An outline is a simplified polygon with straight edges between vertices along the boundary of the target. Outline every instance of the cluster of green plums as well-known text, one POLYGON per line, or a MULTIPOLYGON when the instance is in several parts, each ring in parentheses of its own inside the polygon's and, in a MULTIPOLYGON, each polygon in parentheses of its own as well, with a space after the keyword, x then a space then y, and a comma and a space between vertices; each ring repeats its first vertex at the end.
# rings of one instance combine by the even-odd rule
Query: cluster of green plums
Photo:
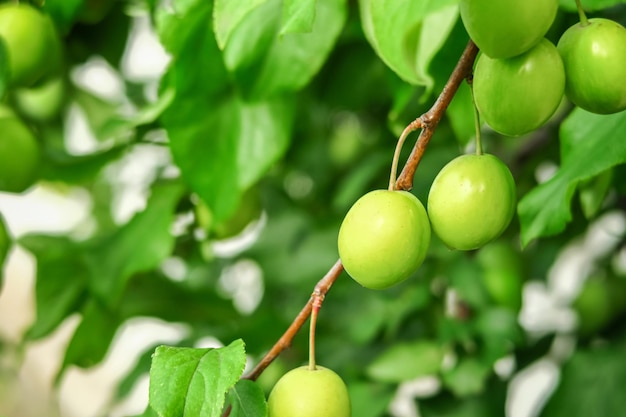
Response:
POLYGON ((431 229, 450 249, 467 250, 478 249, 501 235, 510 223, 515 212, 516 196, 515 182, 509 169, 500 159, 490 154, 466 154, 455 158, 441 169, 430 188, 427 205, 428 212, 416 196, 407 191, 375 190, 364 195, 350 208, 341 225, 338 237, 338 248, 340 257, 346 271, 353 279, 365 287, 375 289, 388 288, 406 279, 416 271, 425 259, 431 240, 431 229))
POLYGON ((21 3, 5 3, 0 6, 0 46, 4 60, 0 63, 4 77, 3 84, 7 87, 0 98, 0 191, 18 193, 25 191, 38 179, 42 152, 40 144, 29 121, 45 121, 55 117, 62 104, 64 84, 60 77, 62 62, 61 42, 51 17, 32 5, 21 3))
POLYGON ((616 113, 626 109, 626 84, 624 80, 626 65, 626 29, 617 22, 602 18, 582 19, 563 33, 556 46, 544 37, 556 17, 559 0, 460 0, 460 13, 466 30, 481 52, 475 66, 473 84, 476 105, 484 121, 497 132, 510 136, 519 136, 530 132, 544 125, 556 111, 564 95, 574 104, 590 112, 602 114, 616 113))

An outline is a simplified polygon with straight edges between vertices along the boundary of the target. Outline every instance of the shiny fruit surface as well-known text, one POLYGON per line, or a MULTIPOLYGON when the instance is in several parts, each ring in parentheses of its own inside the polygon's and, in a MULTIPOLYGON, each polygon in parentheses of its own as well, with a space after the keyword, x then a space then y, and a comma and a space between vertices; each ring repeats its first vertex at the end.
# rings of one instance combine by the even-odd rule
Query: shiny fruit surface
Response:
POLYGON ((483 120, 495 131, 508 136, 519 136, 537 129, 547 122, 557 109, 563 97, 565 86, 565 73, 562 60, 555 46, 549 41, 544 39, 529 51, 519 56, 506 59, 493 59, 484 54, 479 55, 474 72, 473 85, 476 105, 483 120))
POLYGON ((339 255, 347 273, 356 281, 365 287, 373 289, 382 289, 387 288, 406 279, 417 270, 424 260, 429 246, 431 231, 427 215, 423 205, 413 194, 403 191, 375 190, 364 195, 353 205, 346 215, 340 228, 338 239, 339 255))
POLYGON ((485 54, 492 58, 507 58, 519 55, 527 51, 538 43, 545 35, 555 19, 558 7, 558 0, 460 0, 460 13, 465 27, 470 37, 485 54))
POLYGON ((269 417, 351 417, 351 404, 346 385, 341 378, 333 371, 325 367, 317 366, 315 370, 310 370, 307 365, 292 370, 285 374, 276 384, 269 395, 268 404, 269 417))
POLYGON ((477 155, 470 154, 457 157, 446 165, 438 174, 431 187, 428 198, 428 214, 434 232, 449 248, 463 250, 470 250, 479 248, 497 237, 504 231, 511 221, 515 211, 516 201, 516 191, 513 177, 507 166, 495 156, 488 154, 477 155))
POLYGON ((10 85, 15 86, 30 86, 41 79, 46 75, 57 69, 60 63, 60 45, 52 22, 49 17, 30 5, 22 3, 8 3, 0 6, 0 38, 6 49, 10 74, 10 85))
POLYGON ((626 28, 616 22, 602 18, 593 18, 588 20, 588 24, 577 23, 565 31, 558 42, 557 48, 562 57, 566 76, 565 94, 576 105, 590 112, 601 114, 609 114, 618 112, 626 109, 626 28))

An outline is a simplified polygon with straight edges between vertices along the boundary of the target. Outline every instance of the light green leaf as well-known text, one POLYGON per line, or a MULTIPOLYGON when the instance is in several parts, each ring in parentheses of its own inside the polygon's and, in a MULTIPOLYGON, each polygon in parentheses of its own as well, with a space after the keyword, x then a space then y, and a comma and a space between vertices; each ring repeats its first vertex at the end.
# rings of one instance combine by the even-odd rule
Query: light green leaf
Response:
POLYGON ((216 222, 227 219, 235 210, 243 191, 257 181, 278 158, 283 155, 289 142, 293 116, 293 108, 290 101, 278 99, 266 102, 248 103, 234 97, 215 104, 185 100, 181 101, 180 105, 174 106, 165 121, 171 141, 171 147, 175 162, 181 168, 182 174, 191 187, 210 207, 216 222), (202 118, 197 116, 204 113, 202 118))
POLYGON ((246 16, 238 27, 234 30, 224 51, 224 57, 227 67, 234 75, 237 83, 241 88, 244 96, 255 100, 272 96, 280 92, 298 90, 305 86, 319 70, 331 51, 342 29, 347 16, 345 0, 317 0, 315 13, 316 17, 311 33, 292 33, 280 35, 282 4, 280 0, 269 0, 246 16))
POLYGON ((360 9, 364 32, 369 42, 380 57, 400 78, 412 84, 433 87, 433 78, 426 71, 432 59, 446 39, 458 17, 457 0, 407 2, 398 2, 394 0, 360 0, 360 9))
POLYGON ((316 4, 317 0, 284 0, 283 4, 282 27, 280 31, 281 35, 292 33, 304 33, 312 31, 315 17, 316 4))
POLYGON ((95 241, 90 244, 88 249, 88 258, 91 271, 90 284, 91 289, 110 305, 115 304, 119 299, 129 278, 136 273, 149 270, 154 268, 171 253, 174 243, 174 238, 170 231, 174 216, 174 209, 180 198, 183 188, 179 183, 165 183, 154 185, 145 210, 135 215, 131 220, 112 235, 95 241))
POLYGON ((368 366, 366 371, 369 377, 382 382, 397 383, 412 379, 421 376, 435 374, 440 370, 444 353, 442 347, 436 343, 427 341, 420 341, 418 342, 397 344, 391 347, 379 356, 368 366))
POLYGON ((230 417, 267 417, 268 411, 265 395, 261 387, 253 381, 243 379, 238 381, 234 387, 228 393, 228 402, 232 407, 230 417))
POLYGON ((443 379, 445 386, 453 392, 457 397, 465 397, 482 393, 485 389, 486 379, 490 374, 491 367, 481 362, 474 358, 463 358, 458 364, 443 373, 443 379))
POLYGON ((208 348, 204 349, 184 348, 161 346, 157 348, 153 357, 150 373, 149 402, 151 407, 162 417, 221 417, 226 393, 239 380, 245 367, 246 359, 243 340, 239 339, 225 347, 217 349, 208 348))
POLYGON ((563 231, 566 225, 572 218, 570 207, 570 201, 580 181, 588 179, 616 165, 626 162, 626 142, 623 137, 626 130, 626 112, 606 116, 593 114, 577 108, 568 117, 560 127, 562 163, 558 171, 550 180, 537 186, 519 202, 518 211, 521 227, 522 244, 526 245, 534 239, 539 237, 553 235, 563 231))
POLYGON ((266 2, 266 0, 241 0, 237 1, 229 0, 216 0, 214 6, 213 17, 217 42, 220 49, 224 49, 232 32, 246 16, 249 13, 255 8, 266 2))

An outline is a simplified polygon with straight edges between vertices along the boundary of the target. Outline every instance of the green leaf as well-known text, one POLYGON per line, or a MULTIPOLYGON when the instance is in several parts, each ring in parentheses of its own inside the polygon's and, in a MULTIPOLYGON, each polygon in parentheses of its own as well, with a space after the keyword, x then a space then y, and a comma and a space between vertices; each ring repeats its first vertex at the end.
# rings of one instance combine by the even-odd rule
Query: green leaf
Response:
POLYGON ((626 162, 626 143, 623 139, 623 133, 626 129, 626 112, 606 116, 593 114, 576 108, 561 126, 561 166, 554 177, 530 191, 519 203, 518 212, 521 225, 521 238, 524 246, 537 238, 556 234, 564 230, 566 225, 571 219, 570 202, 578 184, 616 165, 626 162))
POLYGON ((175 162, 181 168, 182 174, 191 187, 210 207, 216 223, 226 219, 236 210, 241 194, 259 179, 276 160, 284 154, 289 143, 293 114, 293 107, 290 101, 278 98, 268 102, 248 103, 232 97, 218 104, 187 100, 172 108, 165 120, 171 142, 171 147, 175 162), (201 111, 206 116, 198 117, 201 111))
POLYGON ((431 1, 425 1, 404 3, 393 0, 359 0, 363 28, 368 41, 383 61, 402 79, 412 84, 432 87, 434 82, 432 76, 427 73, 427 69, 431 61, 445 41, 458 18, 457 0, 431 1))
POLYGON ((602 207, 603 204, 611 187, 613 178, 613 170, 608 170, 588 180, 582 181, 579 186, 579 198, 582 210, 587 219, 591 219, 596 216, 602 207))
POLYGON ((231 0, 216 0, 214 6, 213 17, 217 42, 220 49, 224 49, 232 32, 240 23, 248 13, 268 0, 247 0, 235 2, 231 0))
POLYGON ((436 343, 427 341, 420 341, 418 342, 397 344, 391 347, 379 356, 368 366, 366 371, 369 377, 378 381, 393 383, 397 383, 412 379, 421 376, 435 374, 440 370, 444 353, 442 347, 436 343))
POLYGON ((578 350, 563 368, 559 385, 541 414, 542 417, 560 417, 584 415, 589 416, 614 416, 621 415, 626 407, 626 398, 623 394, 623 384, 626 379, 626 363, 624 359, 625 346, 623 342, 617 342, 612 345, 599 345, 596 349, 578 350))
POLYGON ((443 372, 443 381, 446 387, 458 397, 465 397, 478 394, 484 391, 486 383, 486 378, 489 376, 491 367, 474 358, 462 358, 459 363, 449 370, 443 372))
POLYGON ((221 417, 226 393, 238 381, 242 374, 245 366, 246 360, 243 341, 239 338, 226 347, 217 349, 207 348, 203 349, 181 348, 162 346, 157 348, 154 355, 150 371, 149 404, 162 417, 221 417))
POLYGON ((281 35, 292 33, 304 33, 312 31, 315 18, 316 4, 317 0, 284 0, 283 4, 282 27, 280 31, 281 35))
POLYGON ((268 413, 267 405, 264 392, 258 384, 249 380, 239 380, 233 388, 228 393, 228 402, 232 407, 230 417, 267 417, 268 413))
POLYGON ((174 216, 174 209, 180 198, 183 188, 179 183, 162 183, 152 187, 152 194, 149 199, 145 210, 137 214, 126 224, 110 236, 96 240, 88 246, 88 257, 91 270, 91 277, 90 288, 105 301, 110 305, 117 303, 129 278, 136 273, 149 270, 154 268, 171 253, 175 241, 170 231, 174 216))
POLYGON ((66 350, 63 367, 71 364, 83 367, 90 367, 102 361, 107 352, 113 338, 120 323, 117 315, 96 299, 92 299, 87 304, 82 312, 82 319, 72 338, 66 350))
POLYGON ((298 90, 305 86, 320 69, 333 48, 347 17, 346 0, 317 0, 315 12, 316 17, 311 33, 298 33, 280 34, 282 4, 280 0, 269 0, 246 16, 232 33, 224 52, 224 58, 227 68, 234 74, 236 81, 245 97, 256 100, 269 97, 281 92, 298 90))
POLYGON ((78 310, 87 289, 89 274, 84 255, 79 245, 66 238, 40 235, 28 235, 20 239, 18 243, 33 254, 36 259, 37 272, 35 285, 36 303, 36 320, 27 333, 28 339, 37 339, 47 336, 64 320, 70 315, 78 310))
POLYGON ((61 30, 65 31, 70 28, 74 20, 84 6, 85 0, 46 0, 43 4, 43 10, 52 17, 56 24, 61 30))

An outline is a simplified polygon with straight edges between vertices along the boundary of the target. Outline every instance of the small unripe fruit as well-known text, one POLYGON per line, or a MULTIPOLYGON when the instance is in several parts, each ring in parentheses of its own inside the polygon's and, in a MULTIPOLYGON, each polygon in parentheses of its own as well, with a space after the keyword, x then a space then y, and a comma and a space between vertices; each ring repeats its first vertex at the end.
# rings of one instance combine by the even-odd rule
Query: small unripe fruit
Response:
POLYGON ((428 198, 428 213, 433 230, 446 245, 452 249, 467 250, 477 249, 500 235, 510 223, 515 212, 516 192, 514 180, 507 166, 496 157, 489 154, 476 155, 470 154, 457 157, 446 165, 439 173, 432 184, 428 198))
POLYGON ((424 260, 429 246, 431 231, 427 215, 423 205, 413 194, 403 191, 376 190, 363 195, 349 210, 340 228, 338 239, 339 255, 346 271, 353 279, 365 287, 373 289, 382 289, 387 288, 406 279, 417 270, 424 260))
POLYGON ((276 384, 269 395, 268 402, 269 417, 351 417, 351 404, 347 388, 341 377, 328 368, 317 366, 315 370, 310 370, 308 366, 303 366, 292 370, 285 374, 276 384))

